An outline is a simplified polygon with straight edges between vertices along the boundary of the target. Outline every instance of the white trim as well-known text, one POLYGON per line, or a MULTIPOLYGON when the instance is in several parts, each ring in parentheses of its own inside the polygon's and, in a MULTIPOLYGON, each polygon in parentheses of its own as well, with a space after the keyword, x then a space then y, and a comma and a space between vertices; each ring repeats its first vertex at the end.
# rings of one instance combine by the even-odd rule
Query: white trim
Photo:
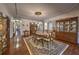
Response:
MULTIPOLYGON (((30 54, 31 56, 32 54, 31 50, 25 39, 23 39, 28 50, 30 54)), ((62 55, 66 50, 69 46, 68 44, 59 55, 62 55)))
POLYGON ((32 54, 32 53, 29 46, 28 45, 25 39, 23 39, 28 50, 30 54, 31 56, 32 54))
POLYGON ((69 46, 68 44, 59 55, 62 55, 69 46))

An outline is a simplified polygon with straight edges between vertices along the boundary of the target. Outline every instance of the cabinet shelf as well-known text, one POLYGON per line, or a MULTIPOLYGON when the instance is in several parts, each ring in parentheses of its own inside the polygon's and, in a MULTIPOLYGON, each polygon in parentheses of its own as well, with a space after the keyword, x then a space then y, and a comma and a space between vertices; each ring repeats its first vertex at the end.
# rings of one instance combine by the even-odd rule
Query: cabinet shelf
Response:
POLYGON ((57 20, 56 22, 57 26, 56 30, 57 28, 56 37, 58 39, 59 39, 73 43, 77 43, 77 38, 78 26, 78 17, 71 17, 73 18, 68 18, 60 20, 57 20), (69 38, 72 37, 74 38, 69 38), (62 24, 61 25, 61 23, 62 23, 62 24), (59 27, 58 28, 58 26, 59 26, 59 27), (58 32, 58 30, 59 30, 59 31, 58 32))
MULTIPOLYGON (((6 52, 5 51, 10 48, 9 47, 8 43, 10 42, 9 39, 9 24, 10 26, 9 22, 10 24, 9 19, 10 18, 6 17, 0 16, 0 54, 4 53, 5 55, 6 52)), ((9 53, 7 53, 7 54, 8 54, 9 53)))

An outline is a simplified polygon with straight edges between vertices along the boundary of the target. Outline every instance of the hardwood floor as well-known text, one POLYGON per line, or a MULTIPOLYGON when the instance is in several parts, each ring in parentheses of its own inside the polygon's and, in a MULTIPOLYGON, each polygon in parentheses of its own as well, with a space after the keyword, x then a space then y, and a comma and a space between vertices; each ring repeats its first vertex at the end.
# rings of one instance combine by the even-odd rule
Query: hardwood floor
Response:
POLYGON ((79 45, 76 45, 65 41, 57 40, 60 41, 64 43, 69 44, 69 46, 67 50, 62 54, 65 55, 79 55, 79 45))
POLYGON ((79 55, 79 46, 78 46, 71 44, 70 44, 69 48, 62 54, 67 55, 79 55))
POLYGON ((29 55, 28 49, 27 48, 23 40, 21 38, 20 43, 20 47, 18 48, 14 48, 13 40, 10 41, 10 48, 9 55, 29 55))
MULTIPOLYGON (((10 48, 9 55, 30 55, 28 50, 23 40, 22 38, 20 42, 21 46, 18 48, 14 48, 13 44, 13 40, 11 38, 10 44, 10 48)), ((62 54, 64 55, 79 55, 79 47, 73 44, 68 44, 70 45, 68 49, 62 54)))

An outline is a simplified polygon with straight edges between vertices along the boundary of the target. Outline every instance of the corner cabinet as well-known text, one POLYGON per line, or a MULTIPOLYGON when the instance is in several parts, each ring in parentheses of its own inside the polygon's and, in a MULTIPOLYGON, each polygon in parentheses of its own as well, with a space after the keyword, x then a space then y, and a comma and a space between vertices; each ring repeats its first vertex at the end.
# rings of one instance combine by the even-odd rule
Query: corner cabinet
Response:
POLYGON ((30 35, 35 34, 37 30, 37 24, 33 23, 30 23, 30 35))
POLYGON ((68 18, 57 20, 56 23, 56 39, 61 40, 75 44, 78 44, 77 40, 78 42, 78 17, 70 17, 72 18, 68 18))
POLYGON ((9 47, 10 43, 10 40, 9 35, 10 37, 9 32, 10 30, 9 29, 10 23, 9 25, 10 22, 8 17, 6 17, 0 16, 0 54, 8 54, 9 53, 9 49, 10 45, 9 47))

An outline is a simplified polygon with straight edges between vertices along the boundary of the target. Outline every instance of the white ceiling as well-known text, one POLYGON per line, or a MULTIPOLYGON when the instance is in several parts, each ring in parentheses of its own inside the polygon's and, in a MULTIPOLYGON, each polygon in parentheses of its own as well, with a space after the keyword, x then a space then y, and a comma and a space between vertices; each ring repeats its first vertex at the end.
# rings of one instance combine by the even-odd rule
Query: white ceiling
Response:
MULTIPOLYGON (((56 4, 50 3, 51 4, 47 3, 36 3, 38 4, 34 3, 36 4, 32 3, 33 4, 29 3, 23 4, 22 2, 21 4, 19 3, 16 4, 17 8, 17 17, 22 18, 30 19, 35 20, 45 20, 56 16, 60 15, 64 13, 67 13, 73 10, 75 10, 79 8, 79 6, 78 8, 79 4, 73 4, 69 3, 71 4, 65 3, 61 4, 60 2, 60 4, 56 3, 58 4, 54 3, 56 4), (35 12, 42 12, 42 15, 39 16, 35 15, 35 12)), ((16 17, 16 11, 15 4, 9 4, 11 3, 7 4, 3 4, 8 12, 11 16, 16 17)))

